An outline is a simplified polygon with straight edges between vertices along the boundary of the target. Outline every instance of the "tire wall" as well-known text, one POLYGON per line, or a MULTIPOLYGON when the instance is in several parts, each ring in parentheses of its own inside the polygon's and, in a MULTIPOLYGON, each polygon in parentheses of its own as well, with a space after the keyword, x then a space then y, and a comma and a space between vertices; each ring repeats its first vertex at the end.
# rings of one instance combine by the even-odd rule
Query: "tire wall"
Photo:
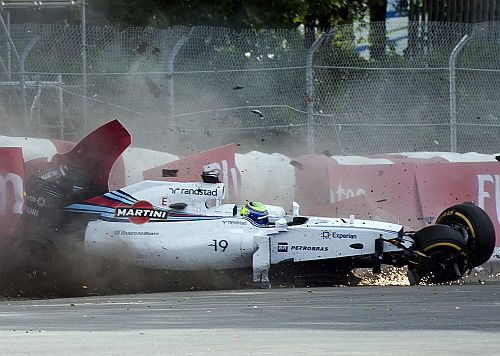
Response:
MULTIPOLYGON (((399 223, 412 229, 419 229, 434 221, 441 211, 454 204, 465 202, 473 202, 487 212, 495 226, 497 239, 494 259, 500 263, 500 164, 490 155, 471 153, 464 154, 431 152, 418 152, 381 155, 370 157, 308 155, 290 158, 280 154, 270 154, 254 151, 244 154, 234 154, 234 150, 214 151, 212 157, 205 152, 205 160, 221 161, 226 160, 234 162, 238 175, 232 184, 238 186, 237 194, 231 194, 230 199, 242 204, 245 200, 259 200, 267 204, 283 206, 289 213, 294 200, 301 204, 301 213, 305 215, 336 216, 348 216, 353 214, 360 218, 377 219, 399 223)), ((175 163, 179 157, 168 153, 133 147, 127 149, 113 169, 110 179, 110 188, 114 189, 143 180, 145 171, 175 163)), ((0 136, 0 146, 22 147, 24 162, 46 157, 49 161, 54 154, 68 151, 75 144, 67 142, 28 138, 0 136)))
POLYGON ((352 214, 359 218, 377 219, 399 223, 410 229, 419 229, 435 222, 436 218, 446 207, 465 202, 472 202, 485 210, 495 226, 496 238, 496 248, 491 261, 500 263, 500 165, 492 155, 469 153, 465 154, 429 152, 405 153, 381 155, 373 157, 344 156, 338 157, 309 156, 295 157, 296 161, 303 163, 304 169, 296 175, 296 198, 305 208, 302 212, 306 214, 315 214, 345 216, 352 214), (318 205, 318 194, 324 194, 328 191, 329 200, 323 199, 318 205), (328 177, 320 182, 317 177, 328 177))

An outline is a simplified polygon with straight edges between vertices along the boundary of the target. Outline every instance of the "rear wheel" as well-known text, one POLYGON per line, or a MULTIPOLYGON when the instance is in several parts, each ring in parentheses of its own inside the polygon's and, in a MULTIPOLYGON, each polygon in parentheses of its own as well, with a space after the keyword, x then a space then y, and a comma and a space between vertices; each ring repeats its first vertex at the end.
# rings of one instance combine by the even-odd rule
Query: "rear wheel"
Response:
POLYGON ((433 225, 425 228, 415 233, 414 238, 417 250, 423 254, 419 257, 414 266, 410 266, 409 271, 410 284, 418 284, 421 280, 427 283, 444 283, 454 281, 460 278, 466 271, 469 264, 468 260, 467 247, 464 239, 460 233, 451 227, 444 225, 433 225))
POLYGON ((492 221, 484 210, 472 204, 465 203, 453 206, 443 211, 436 220, 436 224, 441 224, 450 226, 464 235, 467 239, 467 246, 470 262, 472 267, 480 266, 489 260, 493 252, 495 245, 495 230, 492 221))

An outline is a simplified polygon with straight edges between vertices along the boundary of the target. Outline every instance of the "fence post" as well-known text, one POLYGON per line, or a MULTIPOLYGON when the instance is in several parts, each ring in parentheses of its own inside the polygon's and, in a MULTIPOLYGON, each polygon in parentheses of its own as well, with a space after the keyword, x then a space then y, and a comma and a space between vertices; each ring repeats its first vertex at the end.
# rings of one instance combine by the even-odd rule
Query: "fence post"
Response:
POLYGON ((57 84, 58 104, 58 111, 60 128, 59 137, 62 141, 64 138, 64 108, 63 95, 63 91, 62 84, 63 86, 62 75, 58 73, 57 77, 57 81, 58 85, 57 84))
POLYGON ((456 90, 456 59, 460 51, 465 45, 470 38, 468 35, 464 35, 454 48, 451 53, 449 60, 449 93, 450 97, 449 101, 450 109, 450 152, 457 152, 457 113, 456 90))
POLYGON ((19 54, 11 37, 10 32, 10 16, 9 19, 9 27, 6 25, 0 13, 0 22, 4 32, 6 33, 7 37, 8 43, 13 52, 15 56, 17 61, 20 62, 20 58, 19 54))
POLYGON ((306 60, 306 90, 307 112, 307 122, 308 136, 307 140, 309 152, 313 153, 315 150, 315 133, 314 104, 314 86, 313 63, 314 52, 320 46, 327 36, 324 32, 316 39, 308 50, 306 60))
POLYGON ((87 64, 86 41, 86 1, 80 1, 81 11, 81 39, 82 53, 81 51, 82 59, 82 99, 83 127, 83 131, 86 132, 88 125, 87 100, 87 64))
MULTIPOLYGON (((8 59, 7 66, 7 78, 9 82, 11 79, 12 65, 11 50, 11 46, 9 42, 9 41, 6 42, 8 59)), ((8 11, 7 14, 7 36, 10 37, 10 11, 8 11)))
POLYGON ((26 73, 25 64, 27 57, 29 53, 35 45, 39 38, 38 36, 33 36, 29 41, 27 45, 20 54, 19 59, 20 83, 21 97, 22 112, 24 123, 25 129, 27 130, 31 129, 31 120, 28 113, 27 100, 27 96, 26 73))
POLYGON ((188 39, 190 38, 194 30, 193 26, 190 31, 187 35, 185 34, 177 41, 172 50, 169 54, 166 61, 166 75, 167 83, 166 87, 167 107, 167 116, 165 125, 167 129, 172 129, 175 127, 174 116, 174 92, 173 73, 173 69, 175 58, 180 50, 188 39))
MULTIPOLYGON (((4 32, 6 33, 7 39, 9 46, 10 50, 11 48, 18 63, 19 67, 19 71, 21 74, 19 81, 19 83, 21 94, 22 116, 23 125, 26 131, 29 127, 28 120, 26 92, 24 64, 24 59, 22 60, 13 41, 11 37, 10 28, 10 15, 8 19, 9 21, 9 28, 5 23, 0 13, 0 23, 4 32)), ((10 51, 9 51, 9 62, 11 66, 10 51)), ((11 72, 9 72, 9 78, 11 78, 11 72)))

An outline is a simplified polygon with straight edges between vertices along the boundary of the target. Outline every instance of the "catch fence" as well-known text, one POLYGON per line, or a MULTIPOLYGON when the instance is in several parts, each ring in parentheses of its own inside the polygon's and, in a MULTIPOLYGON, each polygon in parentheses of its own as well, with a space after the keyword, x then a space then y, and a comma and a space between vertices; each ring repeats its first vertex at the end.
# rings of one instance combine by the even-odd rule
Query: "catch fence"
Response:
POLYGON ((323 152, 327 154, 368 154, 409 151, 473 151, 491 153, 500 151, 497 138, 500 132, 500 25, 496 23, 467 24, 407 22, 403 20, 390 28, 382 23, 337 26, 321 34, 310 30, 235 30, 209 27, 134 28, 88 27, 83 47, 81 26, 18 24, 0 32, 0 134, 76 139, 110 119, 119 118, 133 134, 134 145, 181 154, 185 154, 232 142, 237 143, 240 151, 259 150, 291 155, 308 152, 323 152))

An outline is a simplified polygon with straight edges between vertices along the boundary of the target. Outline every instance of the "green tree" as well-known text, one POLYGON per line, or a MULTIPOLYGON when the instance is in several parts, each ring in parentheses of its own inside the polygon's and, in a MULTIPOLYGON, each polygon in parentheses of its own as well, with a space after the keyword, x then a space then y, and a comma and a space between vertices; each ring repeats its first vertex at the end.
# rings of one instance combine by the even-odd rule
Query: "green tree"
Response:
POLYGON ((200 26, 221 26, 235 28, 293 28, 301 24, 307 27, 314 27, 327 28, 339 23, 348 23, 360 18, 366 8, 364 0, 221 0, 216 2, 205 0, 163 1, 158 0, 89 0, 89 7, 99 21, 109 21, 123 25, 149 25, 157 27, 164 27, 173 25, 200 26))
MULTIPOLYGON (((87 20, 89 24, 111 24, 122 27, 129 26, 151 26, 163 28, 174 25, 197 26, 220 26, 238 29, 245 28, 294 28, 301 25, 323 29, 337 25, 362 20, 369 11, 376 11, 378 20, 384 17, 387 0, 369 0, 217 0, 87 0, 87 20)), ((76 6, 60 9, 42 8, 10 9, 13 23, 31 22, 46 23, 80 23, 80 9, 76 6)), ((406 1, 400 0, 402 6, 408 6, 406 1)))

